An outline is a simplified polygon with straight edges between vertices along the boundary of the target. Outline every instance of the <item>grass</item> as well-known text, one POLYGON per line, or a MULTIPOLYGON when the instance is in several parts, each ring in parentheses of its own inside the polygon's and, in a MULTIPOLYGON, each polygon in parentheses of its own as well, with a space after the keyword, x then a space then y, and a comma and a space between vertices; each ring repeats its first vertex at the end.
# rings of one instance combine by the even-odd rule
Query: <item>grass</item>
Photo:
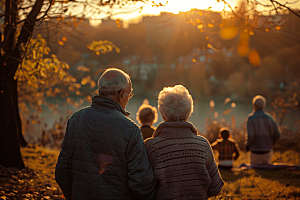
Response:
MULTIPOLYGON (((300 199, 300 171, 284 170, 265 170, 249 169, 236 172, 225 170, 220 170, 221 175, 225 183, 224 187, 219 195, 209 199, 243 199, 247 200, 256 199, 300 199)), ((37 175, 30 180, 29 183, 37 183, 40 185, 47 186, 49 195, 50 197, 54 197, 54 195, 61 195, 61 192, 54 178, 55 165, 59 154, 59 150, 51 150, 38 147, 32 148, 26 148, 21 149, 25 164, 28 168, 34 170, 37 175)), ((288 151, 281 153, 276 151, 273 157, 273 162, 282 162, 292 164, 300 164, 300 160, 299 153, 294 151, 288 151)), ((234 166, 238 166, 242 163, 249 163, 249 153, 241 153, 240 157, 234 164, 234 166)))
MULTIPOLYGON (((248 199, 246 200, 255 199, 300 199, 300 171, 290 170, 273 170, 251 169, 246 169, 248 170, 236 171, 220 170, 221 175, 225 183, 225 184, 220 194, 216 197, 209 199, 248 199)), ((292 151, 287 151, 282 153, 278 152, 275 152, 273 158, 273 163, 278 162, 276 163, 300 164, 300 160, 299 153, 292 151)), ((243 163, 249 163, 249 152, 247 153, 242 153, 239 159, 235 162, 234 167, 238 166, 243 163)))

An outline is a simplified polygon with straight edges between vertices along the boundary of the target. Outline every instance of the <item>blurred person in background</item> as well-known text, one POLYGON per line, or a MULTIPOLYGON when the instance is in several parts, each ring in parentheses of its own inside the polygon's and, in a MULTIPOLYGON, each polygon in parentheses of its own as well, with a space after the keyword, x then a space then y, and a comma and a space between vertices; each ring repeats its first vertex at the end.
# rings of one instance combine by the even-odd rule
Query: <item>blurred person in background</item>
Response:
POLYGON ((111 68, 105 71, 98 80, 98 94, 93 97, 91 106, 82 109, 74 113, 68 122, 61 151, 56 165, 55 176, 57 182, 67 200, 100 199, 118 199, 127 200, 138 199, 149 200, 154 198, 156 189, 153 172, 148 160, 140 129, 132 120, 128 118, 129 114, 125 109, 129 99, 133 96, 132 89, 132 84, 129 75, 119 69, 111 68))
POLYGON ((143 103, 139 108, 137 113, 136 116, 137 121, 141 124, 141 127, 140 127, 143 137, 144 140, 151 137, 156 128, 152 125, 157 122, 158 114, 157 115, 157 110, 156 108, 149 105, 149 101, 146 98, 143 102, 143 103))
POLYGON ((264 110, 266 106, 266 100, 262 95, 258 95, 253 98, 252 102, 253 106, 253 112, 248 116, 247 121, 247 130, 246 147, 247 151, 251 151, 250 154, 250 161, 251 165, 262 164, 271 164, 271 160, 273 153, 273 147, 280 138, 281 134, 277 125, 273 118, 266 112, 264 110))
POLYGON ((226 127, 224 127, 220 129, 220 133, 219 135, 220 139, 217 140, 211 145, 213 150, 217 150, 219 153, 218 159, 219 163, 218 167, 220 168, 218 169, 231 169, 233 166, 233 161, 237 160, 240 154, 239 152, 240 152, 238 145, 235 141, 235 140, 231 138, 231 135, 228 128, 226 127))
POLYGON ((154 171, 155 178, 158 183, 158 189, 156 195, 156 199, 208 199, 208 197, 216 196, 221 190, 224 184, 217 167, 210 144, 207 139, 197 134, 197 131, 193 124, 187 121, 193 110, 193 100, 187 89, 181 85, 177 85, 173 87, 166 87, 158 94, 158 109, 162 116, 164 122, 160 123, 152 137, 144 141, 146 148, 149 160, 154 171))

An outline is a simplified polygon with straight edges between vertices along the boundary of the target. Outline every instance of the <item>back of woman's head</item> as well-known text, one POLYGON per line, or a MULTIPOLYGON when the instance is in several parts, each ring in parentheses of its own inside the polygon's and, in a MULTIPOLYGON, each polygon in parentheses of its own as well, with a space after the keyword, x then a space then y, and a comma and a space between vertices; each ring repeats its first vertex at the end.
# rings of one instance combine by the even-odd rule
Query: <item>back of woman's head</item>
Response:
POLYGON ((146 123, 156 123, 158 117, 157 110, 156 108, 146 104, 142 104, 139 108, 137 114, 136 113, 137 117, 136 118, 138 122, 142 125, 146 123))
POLYGON ((176 85, 173 87, 164 87, 162 91, 161 90, 158 96, 158 109, 159 111, 165 119, 167 121, 174 121, 187 120, 193 111, 193 101, 192 97, 189 93, 189 92, 184 86, 180 85, 176 85))

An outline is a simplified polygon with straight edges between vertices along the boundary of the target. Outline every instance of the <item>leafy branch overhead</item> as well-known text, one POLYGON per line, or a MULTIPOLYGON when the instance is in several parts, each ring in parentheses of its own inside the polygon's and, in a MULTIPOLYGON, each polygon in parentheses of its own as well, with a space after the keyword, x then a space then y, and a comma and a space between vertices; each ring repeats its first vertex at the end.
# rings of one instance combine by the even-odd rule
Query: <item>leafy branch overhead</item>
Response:
POLYGON ((107 40, 101 41, 103 40, 98 40, 100 41, 93 41, 91 44, 87 45, 87 48, 93 51, 98 55, 103 54, 110 52, 112 52, 114 50, 118 53, 120 53, 120 49, 111 42, 107 40))

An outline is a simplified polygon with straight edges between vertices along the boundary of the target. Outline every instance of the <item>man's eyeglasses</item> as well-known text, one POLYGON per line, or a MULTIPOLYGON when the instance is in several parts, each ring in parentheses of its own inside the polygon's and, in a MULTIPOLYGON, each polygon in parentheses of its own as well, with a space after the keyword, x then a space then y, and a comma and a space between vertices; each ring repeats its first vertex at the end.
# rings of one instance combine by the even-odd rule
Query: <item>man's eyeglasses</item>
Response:
POLYGON ((126 89, 122 89, 119 91, 117 92, 119 93, 123 90, 127 92, 129 95, 129 99, 133 97, 135 95, 133 93, 126 90, 126 89))

